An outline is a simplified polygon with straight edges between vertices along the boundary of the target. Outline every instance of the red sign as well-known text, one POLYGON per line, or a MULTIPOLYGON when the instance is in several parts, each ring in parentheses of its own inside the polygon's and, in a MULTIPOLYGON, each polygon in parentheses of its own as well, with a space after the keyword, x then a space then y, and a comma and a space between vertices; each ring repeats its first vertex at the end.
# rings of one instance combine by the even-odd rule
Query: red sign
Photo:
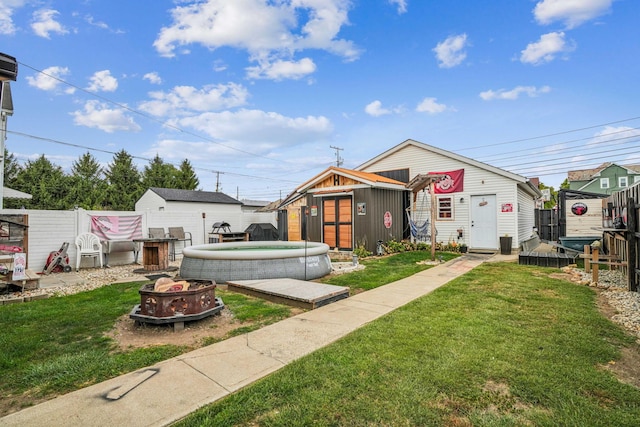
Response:
POLYGON ((392 224, 392 216, 390 212, 388 211, 386 211, 384 215, 384 225, 387 229, 391 228, 392 224))
POLYGON ((513 204, 511 203, 505 203, 501 205, 503 206, 502 207, 501 211, 504 212, 513 212, 513 204))

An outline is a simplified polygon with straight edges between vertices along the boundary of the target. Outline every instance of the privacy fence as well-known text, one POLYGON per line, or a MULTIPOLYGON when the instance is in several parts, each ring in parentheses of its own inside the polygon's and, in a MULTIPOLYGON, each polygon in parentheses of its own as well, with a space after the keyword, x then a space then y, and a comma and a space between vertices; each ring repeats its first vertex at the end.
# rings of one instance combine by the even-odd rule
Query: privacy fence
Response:
POLYGON ((611 256, 617 257, 622 265, 622 271, 626 274, 628 281, 628 290, 638 292, 638 279, 640 272, 639 268, 640 264, 638 242, 640 238, 640 227, 638 219, 640 204, 640 183, 618 192, 603 200, 603 234, 605 247, 611 256))
MULTIPOLYGON (((105 218, 109 224, 118 224, 117 229, 108 230, 108 234, 117 236, 118 232, 122 238, 132 238, 148 236, 148 229, 152 227, 183 227, 185 232, 191 233, 194 245, 206 243, 215 223, 224 222, 229 223, 231 231, 245 231, 252 223, 270 223, 277 227, 277 213, 255 213, 241 212, 231 215, 210 210, 172 211, 88 211, 80 208, 72 211, 5 209, 0 211, 1 217, 14 215, 26 218, 27 226, 24 245, 27 256, 27 268, 36 272, 42 271, 50 253, 59 250, 65 242, 69 243, 68 254, 71 264, 75 266, 76 253, 75 238, 81 233, 105 229, 105 218)), ((114 265, 132 263, 134 259, 132 252, 115 253, 109 257, 109 262, 114 265)))

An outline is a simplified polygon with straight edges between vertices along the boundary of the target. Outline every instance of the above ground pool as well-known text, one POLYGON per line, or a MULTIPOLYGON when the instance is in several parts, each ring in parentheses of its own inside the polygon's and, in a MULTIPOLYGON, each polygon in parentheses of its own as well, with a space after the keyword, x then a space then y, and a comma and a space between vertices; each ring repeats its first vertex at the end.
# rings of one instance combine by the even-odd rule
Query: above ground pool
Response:
POLYGON ((225 283, 230 281, 280 278, 290 278, 302 280, 309 280, 321 277, 331 272, 331 262, 328 255, 329 246, 323 243, 313 242, 256 241, 252 242, 237 242, 219 243, 191 246, 183 249, 183 257, 180 268, 180 277, 187 279, 213 280, 217 283, 225 283))

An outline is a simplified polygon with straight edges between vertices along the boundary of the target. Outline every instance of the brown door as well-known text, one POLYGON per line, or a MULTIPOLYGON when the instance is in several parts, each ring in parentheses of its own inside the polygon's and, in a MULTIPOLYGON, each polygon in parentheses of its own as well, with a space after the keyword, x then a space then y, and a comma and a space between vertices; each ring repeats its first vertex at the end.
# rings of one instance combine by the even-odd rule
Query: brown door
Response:
POLYGON ((352 250, 352 202, 351 197, 341 197, 339 198, 327 198, 323 199, 323 230, 324 242, 332 248, 352 250))

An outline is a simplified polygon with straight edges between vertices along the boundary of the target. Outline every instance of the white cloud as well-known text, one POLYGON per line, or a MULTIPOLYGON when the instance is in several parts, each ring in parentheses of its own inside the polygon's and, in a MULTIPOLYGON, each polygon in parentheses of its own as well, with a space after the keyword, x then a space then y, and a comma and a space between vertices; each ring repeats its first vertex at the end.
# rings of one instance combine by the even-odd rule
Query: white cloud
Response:
POLYGON ((539 40, 540 41, 528 44, 526 48, 521 53, 520 60, 521 62, 536 65, 552 61, 559 54, 571 52, 575 49, 575 44, 565 42, 565 32, 553 32, 542 35, 539 40))
POLYGON ((382 107, 382 105, 381 101, 377 100, 374 101, 365 106, 365 112, 370 115, 376 117, 378 117, 384 115, 390 114, 393 112, 390 110, 382 107))
POLYGON ((157 72, 148 72, 150 73, 146 73, 143 77, 143 80, 147 80, 152 84, 159 84, 163 83, 161 78, 157 72))
MULTIPOLYGON (((293 57, 295 53, 308 49, 318 49, 327 51, 349 60, 356 60, 361 53, 351 41, 337 38, 342 26, 348 24, 348 10, 351 3, 344 0, 286 0, 275 2, 264 0, 207 0, 200 2, 176 7, 172 10, 173 24, 162 28, 154 43, 154 47, 161 55, 171 57, 175 55, 176 48, 196 44, 200 44, 212 50, 225 46, 246 50, 251 60, 259 62, 258 69, 272 70, 276 69, 278 60, 303 67, 305 72, 310 64, 306 61, 295 61, 293 57), (274 66, 264 65, 274 61, 274 66)), ((283 78, 288 74, 275 72, 276 78, 283 78)), ((267 79, 269 74, 260 72, 256 74, 267 79)), ((300 70, 289 75, 297 79, 300 70)), ((248 70, 255 73, 255 69, 248 70)))
POLYGON ((86 89, 93 92, 105 91, 103 92, 112 92, 116 90, 118 86, 118 80, 111 75, 109 70, 103 70, 94 73, 90 78, 90 84, 86 89))
POLYGON ((439 43, 432 50, 436 53, 436 57, 438 61, 438 66, 441 68, 452 68, 462 63, 467 55, 464 49, 468 46, 466 34, 461 34, 459 35, 451 36, 439 43))
POLYGON ((254 67, 247 67, 247 77, 255 79, 269 79, 273 80, 292 79, 296 80, 304 77, 316 71, 316 64, 309 58, 304 58, 299 61, 295 61, 277 60, 273 62, 266 62, 254 67))
POLYGON ((416 110, 418 112, 424 112, 430 114, 437 114, 446 111, 448 107, 444 104, 440 104, 436 102, 438 98, 430 97, 425 98, 417 105, 416 110))
POLYGON ((542 25, 547 25, 557 21, 564 22, 568 29, 574 28, 589 20, 593 19, 606 13, 610 10, 613 0, 544 0, 538 2, 533 11, 536 21, 542 25))
POLYGON ((510 90, 500 89, 496 91, 492 90, 481 92, 479 96, 485 101, 496 100, 517 100, 521 94, 525 94, 530 97, 536 97, 542 94, 550 92, 551 88, 548 86, 543 86, 539 88, 532 86, 518 86, 510 90))
POLYGON ((58 22, 55 19, 59 12, 52 9, 41 9, 33 12, 33 20, 31 24, 31 27, 35 34, 41 37, 49 39, 51 33, 64 34, 69 32, 58 22))
POLYGON ((393 5, 397 5, 397 10, 398 14, 403 14, 407 12, 407 0, 389 0, 389 3, 393 5))
POLYGON ((131 117, 127 115, 125 110, 119 108, 115 109, 108 108, 107 104, 101 103, 95 100, 91 100, 86 102, 82 111, 77 111, 70 113, 74 118, 74 124, 91 128, 96 128, 108 133, 112 133, 118 131, 136 132, 141 130, 140 126, 131 117))
POLYGON ((10 35, 15 33, 16 29, 14 25, 12 17, 15 10, 23 6, 27 3, 27 0, 0 0, 0 34, 10 35))
MULTIPOLYGON (((63 77, 71 73, 67 67, 52 66, 45 69, 40 73, 38 73, 33 76, 27 76, 26 79, 29 85, 45 91, 56 91, 62 83, 63 77)), ((75 89, 71 88, 65 92, 68 93, 73 93, 75 89)))
POLYGON ((183 118, 173 121, 179 127, 189 127, 205 133, 216 140, 225 141, 224 145, 231 145, 237 148, 256 154, 263 154, 280 147, 291 147, 325 138, 331 134, 333 127, 330 121, 324 116, 288 117, 277 113, 258 110, 241 109, 235 112, 227 111, 216 113, 207 112, 200 115, 183 118))
POLYGON ((630 143, 629 139, 634 139, 640 137, 640 130, 634 128, 622 126, 617 127, 609 126, 605 126, 603 130, 595 134, 593 138, 589 141, 588 146, 593 146, 606 143, 607 145, 626 144, 630 143))
POLYGON ((169 116, 184 115, 184 110, 200 112, 225 109, 245 105, 249 96, 247 89, 243 86, 235 83, 229 83, 227 84, 209 85, 199 89, 192 86, 176 86, 169 92, 156 91, 149 93, 151 100, 140 103, 139 109, 156 116, 169 116))

